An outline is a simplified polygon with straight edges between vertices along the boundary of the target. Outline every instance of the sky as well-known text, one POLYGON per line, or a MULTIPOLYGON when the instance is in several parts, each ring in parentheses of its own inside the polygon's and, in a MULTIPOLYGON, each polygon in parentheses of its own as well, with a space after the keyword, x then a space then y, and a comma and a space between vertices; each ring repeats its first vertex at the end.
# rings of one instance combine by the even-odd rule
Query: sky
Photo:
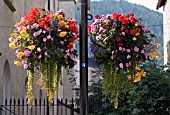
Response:
POLYGON ((126 0, 129 2, 138 4, 143 5, 144 5, 144 6, 156 11, 163 12, 163 8, 161 8, 158 10, 156 10, 156 7, 158 0, 126 0))

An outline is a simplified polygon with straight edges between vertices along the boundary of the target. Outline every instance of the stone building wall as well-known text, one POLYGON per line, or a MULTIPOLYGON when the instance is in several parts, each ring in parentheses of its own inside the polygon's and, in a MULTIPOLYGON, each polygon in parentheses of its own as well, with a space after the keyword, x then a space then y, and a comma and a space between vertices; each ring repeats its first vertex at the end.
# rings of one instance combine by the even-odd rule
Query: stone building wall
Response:
MULTIPOLYGON (((12 12, 5 2, 3 1, 5 0, 0 0, 0 51, 2 54, 2 56, 0 56, 0 84, 0 104, 4 103, 5 98, 25 98, 26 96, 26 72, 21 65, 21 67, 16 67, 16 65, 14 65, 13 60, 16 58, 14 50, 10 49, 8 46, 9 42, 8 39, 10 35, 14 28, 13 26, 14 26, 16 22, 20 21, 21 17, 25 14, 29 12, 30 8, 34 7, 38 7, 42 6, 47 8, 47 5, 44 3, 47 3, 47 0, 10 0, 16 10, 15 12, 12 12)), ((61 98, 67 98, 75 96, 72 90, 72 85, 69 81, 68 83, 69 76, 66 75, 65 70, 63 70, 63 76, 68 76, 66 77, 62 77, 62 80, 61 80, 63 84, 59 86, 59 93, 61 98)), ((57 7, 60 6, 59 9, 65 9, 67 7, 65 11, 67 16, 70 17, 74 17, 74 7, 74 2, 70 0, 68 4, 66 1, 58 3, 56 2, 59 0, 55 0, 55 3, 54 10, 58 9, 57 7), (69 7, 73 8, 73 9, 69 10, 69 7)), ((41 89, 37 84, 34 89, 34 93, 36 98, 46 98, 45 91, 41 89)), ((38 78, 36 75, 35 80, 36 82, 38 78)), ((52 1, 54 0, 49 0, 52 1)))
POLYGON ((164 36, 164 64, 166 64, 170 62, 170 58, 169 60, 170 54, 170 1, 168 0, 167 1, 167 2, 165 6, 164 5, 163 20, 164 26, 163 24, 164 28, 163 26, 164 36))

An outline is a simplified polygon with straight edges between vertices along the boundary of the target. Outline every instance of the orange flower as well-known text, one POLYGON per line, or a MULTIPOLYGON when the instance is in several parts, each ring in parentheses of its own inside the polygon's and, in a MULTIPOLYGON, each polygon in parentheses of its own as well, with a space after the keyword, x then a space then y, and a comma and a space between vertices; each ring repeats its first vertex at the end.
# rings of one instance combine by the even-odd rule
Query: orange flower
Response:
POLYGON ((18 66, 22 65, 22 62, 14 60, 14 64, 18 66))
POLYGON ((59 36, 61 37, 65 37, 67 33, 66 31, 62 31, 64 32, 60 32, 59 36))
POLYGON ((24 53, 23 52, 19 52, 17 55, 18 58, 22 58, 24 55, 24 53))
POLYGON ((11 49, 15 49, 16 47, 17 46, 13 43, 9 43, 9 46, 11 49))
POLYGON ((60 14, 56 16, 58 17, 57 18, 60 20, 64 19, 62 18, 64 17, 60 14))

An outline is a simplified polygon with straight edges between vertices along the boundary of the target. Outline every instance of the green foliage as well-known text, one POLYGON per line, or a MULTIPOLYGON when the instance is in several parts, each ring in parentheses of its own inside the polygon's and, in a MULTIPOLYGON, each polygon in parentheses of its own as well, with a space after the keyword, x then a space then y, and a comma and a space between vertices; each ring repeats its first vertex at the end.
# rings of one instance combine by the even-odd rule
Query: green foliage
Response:
POLYGON ((146 77, 143 77, 140 82, 135 83, 131 90, 127 93, 126 94, 122 94, 121 99, 119 102, 119 105, 117 109, 114 109, 114 107, 113 103, 108 100, 105 96, 103 92, 103 80, 98 80, 98 82, 94 82, 89 88, 89 92, 91 100, 89 102, 89 108, 92 108, 90 113, 92 113, 96 115, 119 115, 123 114, 130 115, 168 115, 168 111, 170 111, 170 79, 169 75, 170 75, 168 71, 164 71, 164 67, 160 66, 158 66, 155 62, 155 60, 150 60, 142 65, 142 69, 147 72, 147 73, 146 77))
POLYGON ((148 62, 143 65, 143 69, 147 72, 147 76, 137 83, 135 85, 132 89, 126 96, 125 98, 126 98, 120 105, 120 106, 119 110, 124 113, 126 113, 129 115, 168 115, 169 108, 170 102, 170 80, 169 73, 165 71, 163 67, 157 66, 154 61, 149 61, 151 62, 148 62))

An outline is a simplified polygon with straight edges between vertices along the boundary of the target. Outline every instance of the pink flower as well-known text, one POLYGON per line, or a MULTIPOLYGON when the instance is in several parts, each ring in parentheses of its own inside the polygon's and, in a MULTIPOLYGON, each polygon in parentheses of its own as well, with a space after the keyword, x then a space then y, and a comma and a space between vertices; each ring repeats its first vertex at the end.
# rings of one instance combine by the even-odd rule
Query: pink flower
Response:
POLYGON ((47 56, 48 54, 47 50, 45 53, 44 51, 44 55, 47 56))
POLYGON ((26 57, 30 56, 31 52, 32 51, 26 50, 25 49, 24 54, 26 57))
POLYGON ((140 50, 142 51, 140 52, 144 54, 144 50, 140 50))
POLYGON ((43 42, 46 42, 47 40, 47 38, 45 36, 43 39, 43 42))
POLYGON ((51 37, 49 34, 47 37, 48 40, 52 38, 51 37))
POLYGON ((71 53, 70 58, 73 59, 74 57, 73 53, 72 55, 71 53))
POLYGON ((125 47, 124 49, 123 47, 123 51, 126 51, 125 47))
POLYGON ((129 55, 127 55, 127 59, 131 58, 131 56, 129 55))
POLYGON ((77 61, 74 61, 74 65, 77 65, 77 61))
POLYGON ((38 59, 41 59, 42 55, 40 54, 38 57, 38 59))
POLYGON ((26 64, 24 64, 24 69, 27 69, 28 67, 28 65, 26 64))
POLYGON ((132 51, 129 49, 125 50, 129 53, 132 51))
POLYGON ((114 51, 112 51, 112 56, 114 53, 114 51))
POLYGON ((126 67, 129 67, 131 65, 128 63, 126 63, 126 67))
POLYGON ((60 41, 60 44, 64 44, 64 42, 62 41, 60 41))
POLYGON ((121 32, 123 33, 121 34, 125 36, 125 32, 121 32))
POLYGON ((123 68, 123 64, 121 63, 119 64, 120 68, 123 68))
POLYGON ((42 51, 40 47, 38 47, 37 50, 39 52, 41 52, 42 51))
POLYGON ((134 51, 137 52, 139 51, 139 48, 135 47, 134 46, 134 51))
POLYGON ((64 58, 67 58, 67 55, 65 55, 64 58))
POLYGON ((122 51, 122 47, 119 47, 119 50, 122 51))

